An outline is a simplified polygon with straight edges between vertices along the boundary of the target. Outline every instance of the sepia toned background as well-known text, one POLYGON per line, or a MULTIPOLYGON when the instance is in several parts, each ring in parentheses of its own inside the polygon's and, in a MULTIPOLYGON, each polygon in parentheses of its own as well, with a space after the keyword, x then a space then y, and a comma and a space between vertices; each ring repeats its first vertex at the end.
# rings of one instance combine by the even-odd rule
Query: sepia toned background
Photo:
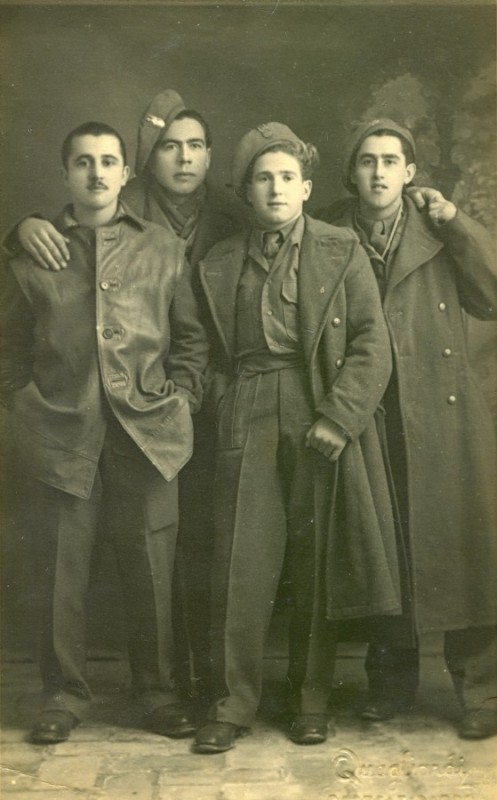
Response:
MULTIPOLYGON (((31 210, 54 215, 65 200, 59 175, 59 148, 64 135, 73 127, 92 118, 114 125, 124 135, 133 164, 138 119, 151 97, 163 88, 175 88, 190 106, 208 117, 214 137, 212 174, 217 181, 228 182, 231 152, 238 138, 247 128, 268 120, 286 121, 303 139, 314 142, 321 155, 321 169, 316 176, 309 210, 320 208, 345 194, 340 182, 340 156, 353 121, 373 116, 391 116, 413 128, 419 145, 418 183, 436 186, 491 229, 497 220, 495 138, 495 3, 425 3, 268 3, 203 4, 185 4, 0 4, 1 46, 1 169, 0 218, 2 231, 31 210)), ((10 624, 5 635, 7 650, 22 657, 29 652, 37 587, 32 586, 29 537, 10 512, 20 495, 19 475, 12 479, 14 467, 6 455, 2 491, 5 526, 3 600, 10 624)), ((106 559, 99 559, 93 603, 99 610, 92 623, 92 646, 98 650, 121 647, 122 631, 114 582, 101 578, 106 559)), ((495 327, 471 322, 470 341, 481 386, 496 411, 495 364, 495 327)), ((4 440, 8 442, 8 422, 3 418, 4 440)))

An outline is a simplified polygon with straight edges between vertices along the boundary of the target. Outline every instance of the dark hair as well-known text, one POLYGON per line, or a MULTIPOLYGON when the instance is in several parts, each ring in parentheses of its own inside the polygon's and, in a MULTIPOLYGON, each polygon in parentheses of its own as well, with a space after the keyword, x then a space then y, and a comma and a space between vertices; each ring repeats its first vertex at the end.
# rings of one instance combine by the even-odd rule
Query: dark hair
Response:
POLYGON ((246 189, 252 179, 255 165, 259 157, 269 152, 282 152, 292 156, 299 162, 301 169, 303 180, 309 180, 319 164, 319 155, 315 146, 310 143, 288 141, 270 146, 256 156, 249 165, 246 171, 243 182, 243 196, 246 196, 246 189))
POLYGON ((127 165, 127 160, 126 147, 124 141, 119 133, 113 128, 105 123, 99 122, 91 121, 82 124, 68 133, 63 142, 61 150, 62 164, 67 168, 72 147, 72 143, 75 138, 87 135, 96 136, 109 135, 114 137, 118 140, 120 149, 124 164, 127 165))
MULTIPOLYGON (((391 129, 387 128, 375 131, 369 135, 378 137, 385 136, 392 136, 396 138, 400 141, 402 151, 406 160, 406 164, 415 163, 415 156, 410 142, 403 137, 398 132, 391 129)), ((351 160, 351 164, 355 164, 357 154, 363 142, 362 141, 355 151, 351 160)))
POLYGON ((173 122, 178 120, 187 119, 191 119, 195 120, 202 126, 204 133, 206 145, 207 148, 210 148, 212 143, 212 138, 210 129, 208 124, 202 115, 198 112, 194 110, 188 109, 184 109, 176 116, 173 122))

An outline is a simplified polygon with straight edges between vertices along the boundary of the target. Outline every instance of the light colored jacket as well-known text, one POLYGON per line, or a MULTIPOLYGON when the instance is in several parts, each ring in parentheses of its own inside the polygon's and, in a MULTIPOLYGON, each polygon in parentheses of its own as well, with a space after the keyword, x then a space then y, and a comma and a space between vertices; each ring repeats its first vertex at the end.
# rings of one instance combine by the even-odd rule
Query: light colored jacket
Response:
POLYGON ((35 268, 27 255, 12 260, 4 282, 1 333, 5 355, 1 381, 4 398, 11 395, 14 430, 25 469, 43 482, 80 497, 89 497, 105 433, 107 413, 112 413, 166 480, 171 480, 191 456, 193 444, 191 413, 201 404, 208 347, 189 282, 185 277, 183 242, 156 225, 139 219, 124 206, 117 224, 96 228, 96 264, 89 263, 88 249, 84 247, 74 226, 67 226, 67 215, 62 214, 54 223, 70 240, 71 268, 53 273, 35 268))

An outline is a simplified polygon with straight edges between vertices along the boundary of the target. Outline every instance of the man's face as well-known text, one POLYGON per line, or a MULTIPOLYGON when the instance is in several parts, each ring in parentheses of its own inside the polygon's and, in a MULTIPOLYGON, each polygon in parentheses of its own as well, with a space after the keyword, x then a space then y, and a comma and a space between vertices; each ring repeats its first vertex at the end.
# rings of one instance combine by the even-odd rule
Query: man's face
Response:
POLYGON ((120 190, 126 184, 129 174, 129 167, 125 166, 118 139, 112 135, 104 134, 99 136, 89 135, 76 136, 72 141, 71 148, 67 164, 63 169, 64 182, 71 194, 75 210, 79 209, 92 212, 102 210, 117 205, 120 190))
POLYGON ((185 199, 201 186, 205 179, 210 163, 211 154, 210 149, 206 147, 205 133, 202 126, 196 119, 184 118, 172 122, 165 132, 161 140, 156 146, 150 158, 148 169, 158 182, 173 199, 185 199))
POLYGON ((373 135, 365 139, 358 150, 351 178, 358 190, 362 211, 373 213, 375 217, 385 217, 392 213, 399 204, 404 185, 408 184, 414 176, 416 169, 415 164, 406 164, 406 159, 402 149, 401 141, 396 136, 386 135, 377 136, 373 135))
POLYGON ((300 162, 293 156, 283 152, 267 152, 258 157, 255 163, 251 181, 247 187, 247 200, 252 206, 259 222, 268 230, 277 230, 302 214, 303 202, 309 198, 312 187, 311 180, 303 180, 300 162))

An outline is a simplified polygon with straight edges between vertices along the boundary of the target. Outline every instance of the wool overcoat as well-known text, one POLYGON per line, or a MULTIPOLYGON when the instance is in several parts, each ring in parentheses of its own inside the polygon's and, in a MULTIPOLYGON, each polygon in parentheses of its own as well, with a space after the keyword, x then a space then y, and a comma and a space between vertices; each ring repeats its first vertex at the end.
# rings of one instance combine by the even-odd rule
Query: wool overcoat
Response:
MULTIPOLYGON (((368 259, 354 234, 306 217, 298 270, 298 307, 300 334, 310 393, 318 418, 323 415, 334 421, 347 433, 349 441, 340 457, 338 467, 323 460, 324 468, 315 474, 316 556, 325 559, 327 615, 329 619, 345 619, 376 614, 394 614, 400 611, 398 570, 391 504, 374 415, 389 378, 391 367, 390 348, 375 279, 368 259), (345 519, 337 520, 333 497, 338 469, 343 483, 345 502, 345 519)), ((236 375, 235 352, 235 309, 237 288, 248 248, 248 235, 242 233, 215 246, 199 264, 200 276, 216 332, 213 343, 217 401, 236 375)))
MULTIPOLYGON (((389 271, 383 305, 389 332, 398 390, 407 466, 408 516, 407 544, 410 555, 415 620, 418 630, 432 629, 446 630, 493 624, 497 621, 497 579, 496 458, 495 435, 491 415, 479 388, 468 356, 465 312, 481 320, 497 319, 497 276, 495 250, 484 228, 459 210, 453 220, 438 228, 431 227, 426 212, 419 212, 408 197, 405 206, 407 215, 401 241, 389 271)), ((321 216, 336 225, 353 227, 355 199, 331 208, 321 216)))

